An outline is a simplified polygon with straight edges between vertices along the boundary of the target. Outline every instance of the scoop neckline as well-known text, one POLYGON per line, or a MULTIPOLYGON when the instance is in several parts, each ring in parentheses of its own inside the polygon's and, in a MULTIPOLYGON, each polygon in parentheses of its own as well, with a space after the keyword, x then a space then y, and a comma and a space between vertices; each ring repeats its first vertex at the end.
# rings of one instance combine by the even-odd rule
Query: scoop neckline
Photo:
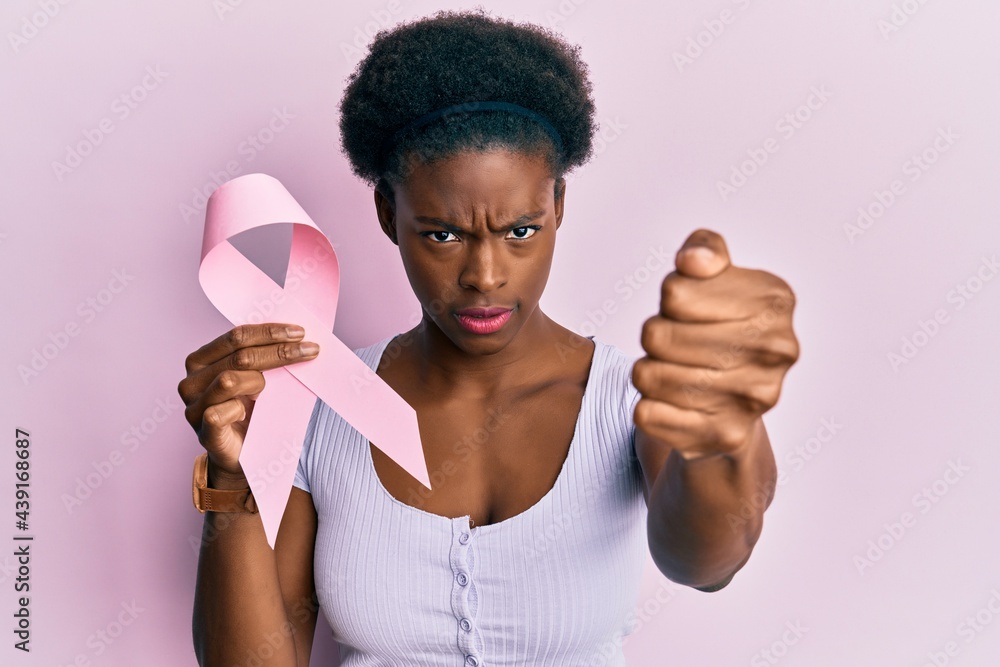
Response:
MULTIPOLYGON (((515 522, 522 521, 530 514, 535 512, 552 497, 568 475, 568 470, 575 456, 580 435, 582 417, 591 397, 598 359, 603 344, 592 335, 585 337, 594 342, 594 346, 586 383, 577 415, 572 439, 565 458, 555 481, 550 489, 534 504, 517 514, 501 521, 479 526, 470 526, 470 531, 477 533, 488 533, 515 522)), ((456 517, 450 517, 427 511, 400 501, 385 488, 377 474, 371 452, 371 444, 369 439, 359 432, 362 440, 366 463, 367 474, 379 493, 391 503, 402 507, 404 512, 410 512, 429 517, 433 520, 452 525, 457 519, 466 519, 466 524, 472 524, 471 515, 467 514, 456 517)), ((374 355, 375 364, 372 368, 373 373, 377 369, 385 349, 392 340, 400 334, 392 334, 378 343, 374 355)))

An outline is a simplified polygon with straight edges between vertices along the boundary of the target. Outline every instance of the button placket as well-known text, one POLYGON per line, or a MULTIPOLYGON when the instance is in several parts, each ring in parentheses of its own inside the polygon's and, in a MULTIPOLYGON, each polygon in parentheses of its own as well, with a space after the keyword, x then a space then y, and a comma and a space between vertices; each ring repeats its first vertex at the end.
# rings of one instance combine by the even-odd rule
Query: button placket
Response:
POLYGON ((481 652, 481 643, 475 620, 478 605, 474 571, 475 561, 475 544, 468 516, 452 519, 452 541, 450 549, 450 563, 454 574, 451 596, 451 600, 456 626, 456 645, 465 657, 465 664, 471 667, 481 667, 485 665, 481 652))

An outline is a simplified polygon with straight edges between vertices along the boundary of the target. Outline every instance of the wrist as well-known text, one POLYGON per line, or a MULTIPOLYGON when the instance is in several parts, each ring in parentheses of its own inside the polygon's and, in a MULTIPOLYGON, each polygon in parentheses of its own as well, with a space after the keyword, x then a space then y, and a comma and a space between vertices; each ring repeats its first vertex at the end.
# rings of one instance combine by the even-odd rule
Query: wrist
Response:
POLYGON ((239 490, 249 488, 249 483, 244 473, 241 471, 237 473, 231 472, 218 467, 209 455, 207 469, 207 487, 223 490, 239 490))

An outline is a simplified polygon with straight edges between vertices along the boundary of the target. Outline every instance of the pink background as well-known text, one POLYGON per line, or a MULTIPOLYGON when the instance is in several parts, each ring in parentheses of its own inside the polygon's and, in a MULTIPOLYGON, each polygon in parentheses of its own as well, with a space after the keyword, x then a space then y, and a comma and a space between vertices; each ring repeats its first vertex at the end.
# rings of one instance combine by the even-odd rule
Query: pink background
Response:
MULTIPOLYGON (((723 233, 736 265, 766 269, 788 280, 799 298, 795 321, 803 355, 787 377, 781 401, 765 418, 784 478, 753 556, 729 587, 713 595, 672 586, 649 563, 638 609, 640 625, 624 646, 631 665, 987 665, 1000 656, 1000 602, 997 392, 1000 285, 989 262, 1000 249, 998 225, 1000 6, 985 0, 919 3, 915 0, 607 2, 523 0, 490 7, 497 14, 554 26, 581 47, 592 72, 604 137, 592 162, 573 175, 544 309, 559 322, 640 356, 639 327, 657 308, 659 283, 671 265, 650 276, 641 269, 656 247, 669 255, 700 225, 723 233), (750 176, 724 198, 717 186, 742 167, 750 176), (850 239, 861 206, 878 215, 850 239), (894 368, 888 353, 911 356, 894 368), (798 110, 797 127, 781 121, 798 110), (632 275, 638 290, 620 287, 632 275)), ((191 616, 200 516, 190 504, 191 463, 200 450, 175 392, 187 353, 228 328, 196 283, 203 213, 194 196, 231 163, 235 173, 266 172, 280 179, 336 244, 345 279, 335 333, 354 348, 410 327, 419 311, 395 250, 376 224, 370 191, 354 178, 339 151, 336 108, 345 78, 363 54, 350 44, 367 29, 465 4, 401 0, 356 3, 199 1, 68 3, 16 0, 2 6, 3 217, 0 232, 5 312, 3 503, 9 547, 0 548, 0 603, 5 619, 3 664, 192 665, 191 616), (31 656, 12 649, 15 426, 31 432, 31 656), (98 468, 107 472, 88 496, 69 508, 64 501, 98 468), (23 379, 18 369, 44 350, 52 357, 38 374, 23 379), (88 154, 67 171, 54 168, 79 143, 88 154)), ((313 664, 336 664, 329 629, 320 619, 313 664)))

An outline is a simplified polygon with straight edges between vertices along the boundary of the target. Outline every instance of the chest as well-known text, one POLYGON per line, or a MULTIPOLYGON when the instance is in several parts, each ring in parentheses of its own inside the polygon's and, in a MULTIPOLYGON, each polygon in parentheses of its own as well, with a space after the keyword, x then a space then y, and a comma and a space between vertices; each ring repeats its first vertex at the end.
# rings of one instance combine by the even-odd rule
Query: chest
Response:
POLYGON ((485 400, 437 399, 424 397, 396 374, 386 373, 384 378, 416 411, 433 491, 429 490, 378 449, 376 442, 370 445, 372 462, 380 482, 387 492, 401 502, 434 514, 454 518, 469 514, 475 526, 492 524, 520 514, 539 502, 553 487, 565 462, 575 435, 587 380, 587 371, 586 367, 576 369, 569 375, 542 386, 514 391, 485 400))

